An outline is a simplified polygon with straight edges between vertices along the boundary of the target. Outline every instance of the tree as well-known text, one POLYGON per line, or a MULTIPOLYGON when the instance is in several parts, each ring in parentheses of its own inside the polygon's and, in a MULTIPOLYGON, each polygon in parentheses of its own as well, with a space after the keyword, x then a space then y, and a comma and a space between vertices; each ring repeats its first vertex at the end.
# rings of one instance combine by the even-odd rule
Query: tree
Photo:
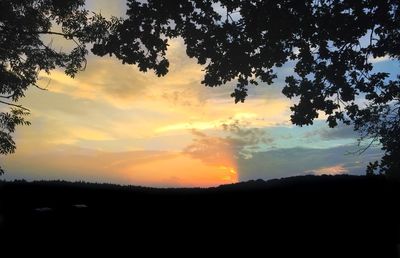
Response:
POLYGON ((141 70, 155 69, 158 75, 164 75, 168 70, 168 62, 165 56, 169 38, 182 37, 187 47, 186 51, 189 57, 196 58, 198 63, 205 66, 204 84, 211 87, 218 86, 237 79, 237 85, 232 94, 236 102, 243 102, 246 98, 249 85, 258 85, 260 81, 271 85, 276 77, 275 69, 290 61, 294 62, 294 75, 286 77, 286 84, 282 92, 285 96, 299 100, 291 109, 292 113, 291 118, 292 123, 300 126, 309 125, 322 113, 326 114, 328 126, 335 127, 340 122, 353 126, 360 134, 360 140, 368 139, 372 142, 379 141, 385 153, 381 161, 369 164, 368 173, 378 170, 389 175, 400 175, 400 77, 391 78, 389 73, 373 71, 372 58, 389 58, 400 60, 400 13, 398 0, 309 0, 305 1, 289 0, 272 0, 268 1, 248 0, 176 0, 172 1, 154 0, 145 1, 128 0, 127 18, 122 22, 105 38, 94 47, 94 53, 100 55, 111 54, 129 64, 135 64, 137 60, 144 56, 149 61, 139 66, 141 70))
POLYGON ((62 67, 71 76, 84 67, 87 43, 92 43, 92 52, 97 55, 114 55, 124 63, 137 65, 141 71, 154 70, 157 75, 162 76, 168 72, 166 53, 169 38, 182 37, 185 42, 187 55, 205 67, 204 85, 214 87, 235 80, 237 84, 232 95, 237 103, 246 100, 249 85, 272 84, 276 76, 275 70, 290 61, 294 63, 294 75, 286 77, 286 84, 282 91, 285 96, 296 99, 297 103, 292 108, 291 121, 300 126, 311 124, 322 113, 326 114, 329 127, 335 127, 340 122, 351 125, 360 133, 360 139, 379 141, 385 154, 380 162, 369 164, 369 174, 378 169, 382 173, 399 175, 400 158, 400 100, 400 76, 395 79, 389 73, 375 72, 370 58, 390 58, 400 60, 400 13, 398 0, 309 0, 305 1, 289 0, 272 0, 268 1, 250 0, 150 0, 146 1, 128 0, 127 18, 106 20, 100 15, 91 15, 82 8, 83 0, 64 1, 60 0, 5 0, 0 3, 0 33, 5 36, 0 39, 1 84, 0 95, 15 102, 21 97, 28 86, 36 84, 39 69, 48 72, 56 67, 62 67), (58 53, 40 39, 42 34, 55 34, 77 42, 77 47, 69 53, 58 53), (61 26, 61 32, 50 31, 53 24, 61 26))
MULTIPOLYGON (((8 113, 4 108, 0 113, 0 154, 14 153, 16 147, 12 137, 16 125, 29 124, 24 118, 29 113, 29 109, 15 103, 23 96, 28 87, 33 86, 43 90, 37 83, 40 71, 48 73, 55 68, 63 68, 66 74, 72 77, 79 71, 84 69, 86 64, 85 56, 88 52, 85 44, 94 42, 107 34, 107 30, 117 23, 118 19, 114 18, 106 21, 101 15, 94 14, 90 15, 88 11, 83 8, 84 0, 1 0, 0 6, 0 104, 12 107, 8 113), (53 48, 51 43, 45 43, 45 35, 60 37, 75 43, 75 47, 69 52, 58 51, 53 48)), ((0 166, 0 175, 4 172, 0 166)))

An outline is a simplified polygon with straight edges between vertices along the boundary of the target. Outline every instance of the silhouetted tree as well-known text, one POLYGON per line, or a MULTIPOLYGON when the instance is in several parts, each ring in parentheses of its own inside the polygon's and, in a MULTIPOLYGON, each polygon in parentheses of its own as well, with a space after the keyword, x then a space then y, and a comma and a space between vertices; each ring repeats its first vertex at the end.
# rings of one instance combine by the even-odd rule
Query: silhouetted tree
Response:
POLYGON ((398 0, 310 0, 306 1, 288 0, 257 1, 253 0, 177 0, 173 1, 153 0, 144 1, 128 0, 127 18, 107 37, 94 47, 93 52, 98 55, 113 54, 124 62, 134 64, 143 59, 149 60, 138 65, 141 70, 154 69, 158 75, 163 75, 167 72, 168 64, 165 54, 168 44, 168 38, 182 37, 187 47, 186 51, 189 57, 195 57, 200 65, 205 65, 205 76, 202 82, 207 86, 218 86, 237 79, 237 85, 232 94, 236 102, 243 102, 246 98, 249 85, 257 85, 260 81, 271 85, 276 77, 275 69, 290 61, 294 62, 294 74, 286 77, 286 84, 282 91, 285 96, 299 100, 292 108, 291 122, 300 126, 312 124, 314 119, 322 113, 326 114, 329 127, 335 127, 340 122, 353 125, 355 130, 361 133, 360 140, 367 139, 380 142, 385 154, 380 163, 372 163, 368 168, 369 173, 376 169, 388 174, 395 173, 399 174, 400 154, 400 76, 393 80, 387 72, 377 72, 373 70, 373 58, 390 58, 398 60, 400 56, 400 13, 398 0))
MULTIPOLYGON (((16 125, 27 125, 31 124, 22 117, 28 113, 22 109, 11 108, 10 112, 0 112, 0 129, 1 127, 0 136, 0 154, 5 155, 14 152, 15 148, 15 143, 11 135, 15 130, 16 125)), ((0 166, 0 175, 4 173, 4 171, 0 166)))
MULTIPOLYGON (((42 89, 37 83, 41 70, 47 73, 56 68, 63 68, 66 74, 72 77, 80 70, 84 70, 86 63, 85 56, 87 52, 85 43, 92 42, 106 34, 108 29, 118 22, 116 18, 106 21, 101 15, 91 14, 83 8, 84 0, 1 0, 0 6, 0 104, 11 106, 10 113, 3 108, 0 113, 0 154, 8 154, 14 152, 15 144, 11 135, 14 131, 17 124, 29 124, 23 117, 29 113, 29 109, 15 103, 22 97, 30 85, 42 89), (74 43, 75 47, 70 51, 55 50, 51 42, 46 44, 45 35, 63 38, 74 43)), ((0 169, 0 175, 4 172, 0 169)))
POLYGON ((205 66, 204 84, 212 87, 221 85, 237 79, 237 85, 232 94, 236 102, 243 102, 248 94, 248 86, 263 83, 272 84, 276 76, 275 70, 290 61, 294 63, 294 74, 286 77, 283 94, 289 98, 295 98, 299 101, 292 108, 291 121, 297 125, 310 125, 321 113, 325 113, 330 127, 335 127, 340 122, 352 125, 361 135, 360 139, 369 139, 380 142, 385 153, 380 163, 370 163, 369 172, 379 168, 380 172, 399 175, 400 158, 400 78, 392 79, 389 73, 373 71, 372 58, 389 57, 398 61, 400 54, 400 13, 398 0, 309 0, 305 1, 289 0, 258 1, 254 0, 150 0, 146 1, 128 0, 127 18, 123 19, 114 18, 107 21, 99 15, 89 16, 87 11, 82 9, 83 0, 64 1, 58 0, 23 0, 15 1, 5 0, 0 3, 0 31, 1 95, 16 102, 29 85, 36 85, 38 70, 48 71, 61 66, 71 76, 84 67, 86 50, 85 43, 93 43, 92 52, 98 55, 114 55, 124 63, 137 65, 141 71, 153 70, 160 76, 167 74, 169 65, 166 55, 169 38, 182 37, 187 47, 186 51, 189 57, 196 58, 198 63, 205 66), (77 47, 69 53, 61 53, 53 50, 40 39, 42 34, 55 34, 77 42, 77 47), (54 23, 60 25, 62 33, 49 31, 54 23))

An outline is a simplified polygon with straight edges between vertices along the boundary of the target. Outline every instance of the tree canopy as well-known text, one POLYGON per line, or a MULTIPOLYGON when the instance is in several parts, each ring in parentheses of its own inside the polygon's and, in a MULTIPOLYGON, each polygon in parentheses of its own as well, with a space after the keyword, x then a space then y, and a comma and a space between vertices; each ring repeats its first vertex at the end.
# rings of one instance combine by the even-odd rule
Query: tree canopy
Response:
POLYGON ((56 67, 65 68, 66 73, 72 76, 84 67, 84 58, 87 53, 85 43, 92 43, 92 52, 97 55, 114 55, 124 63, 137 65, 141 71, 154 70, 157 75, 162 76, 168 72, 169 63, 166 57, 169 38, 182 37, 185 43, 187 55, 206 67, 202 83, 211 87, 219 86, 231 81, 238 82, 232 94, 236 103, 245 101, 250 86, 262 83, 272 84, 276 78, 276 70, 290 62, 294 65, 294 75, 287 76, 282 93, 289 98, 295 98, 296 104, 291 107, 291 121, 298 126, 309 125, 321 114, 326 114, 329 127, 335 127, 341 122, 353 126, 360 134, 360 139, 379 141, 385 153, 380 162, 371 163, 368 169, 370 174, 377 169, 382 173, 400 174, 400 76, 382 72, 375 72, 372 60, 378 58, 400 59, 400 13, 398 0, 309 0, 305 1, 289 0, 260 1, 256 0, 150 0, 146 1, 128 0, 127 17, 108 20, 82 9, 83 1, 32 0, 6 1, 1 2, 0 30, 2 35, 0 46, 1 78, 0 93, 14 101, 18 100, 29 85, 36 85, 38 70, 50 71, 56 67), (62 27, 60 35, 68 39, 77 41, 77 47, 69 53, 59 53, 42 44, 41 34, 51 33, 51 26, 55 23, 62 27))
MULTIPOLYGON (((63 1, 59 0, 5 0, 0 2, 0 103, 11 107, 10 111, 0 110, 0 154, 14 153, 16 147, 12 137, 16 125, 29 124, 23 117, 29 113, 29 109, 15 103, 23 96, 30 85, 42 89, 37 83, 41 71, 48 73, 55 68, 63 68, 66 74, 73 77, 78 71, 83 70, 86 64, 85 56, 89 53, 85 44, 93 41, 105 34, 116 20, 107 21, 100 15, 89 15, 88 11, 83 8, 84 0, 63 1), (51 42, 46 44, 45 35, 50 35, 62 37, 66 40, 74 42, 75 47, 70 52, 54 49, 51 42)), ((4 172, 0 169, 0 174, 4 172)))

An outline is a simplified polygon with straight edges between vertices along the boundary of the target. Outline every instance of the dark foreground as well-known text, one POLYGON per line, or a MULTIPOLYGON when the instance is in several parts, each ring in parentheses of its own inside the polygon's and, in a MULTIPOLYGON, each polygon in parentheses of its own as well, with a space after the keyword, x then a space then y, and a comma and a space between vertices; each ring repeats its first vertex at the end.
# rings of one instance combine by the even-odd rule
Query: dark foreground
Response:
POLYGON ((183 252, 188 257, 198 256, 213 257, 218 254, 234 254, 238 257, 311 257, 399 257, 400 231, 400 183, 387 180, 383 177, 325 176, 304 176, 268 181, 255 181, 206 189, 158 189, 97 184, 57 182, 2 182, 0 187, 1 213, 1 250, 16 253, 27 249, 14 247, 32 244, 36 247, 30 252, 40 252, 54 246, 70 251, 80 247, 99 251, 103 249, 130 250, 132 254, 147 253, 136 257, 150 257, 155 253, 162 253, 166 258, 183 252))

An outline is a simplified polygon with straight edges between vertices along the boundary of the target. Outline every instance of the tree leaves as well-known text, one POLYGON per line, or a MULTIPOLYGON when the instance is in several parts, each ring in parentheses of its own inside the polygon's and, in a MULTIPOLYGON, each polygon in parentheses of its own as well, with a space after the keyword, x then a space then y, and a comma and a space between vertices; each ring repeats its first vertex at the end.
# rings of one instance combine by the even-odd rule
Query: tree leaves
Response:
MULTIPOLYGON (((370 169, 378 168, 387 173, 399 170, 399 124, 400 78, 389 80, 389 73, 373 72, 372 58, 390 57, 396 60, 400 57, 400 10, 398 0, 377 1, 363 0, 358 1, 344 0, 299 1, 295 0, 247 1, 190 0, 172 1, 150 0, 146 1, 128 0, 127 17, 106 19, 99 14, 91 14, 83 8, 84 0, 61 1, 25 0, 16 1, 6 0, 0 3, 0 96, 16 102, 30 85, 36 85, 39 70, 49 72, 57 67, 63 68, 68 75, 73 77, 76 73, 85 68, 86 44, 92 44, 92 52, 98 56, 113 55, 123 63, 137 65, 140 71, 152 70, 159 76, 164 76, 168 71, 169 63, 166 57, 168 40, 179 36, 183 38, 188 56, 197 59, 198 63, 204 65, 205 74, 202 83, 211 87, 219 86, 231 81, 238 81, 232 95, 236 103, 245 101, 250 86, 261 82, 272 84, 277 75, 272 71, 290 61, 295 63, 294 74, 286 77, 283 95, 299 100, 292 108, 291 121, 297 125, 309 125, 322 113, 326 113, 328 126, 334 127, 340 122, 348 124, 352 123, 363 139, 379 140, 385 154, 379 166, 370 166, 370 169), (75 42, 76 46, 70 53, 56 51, 42 41, 41 36, 46 34, 56 35, 75 42), (54 22, 61 27, 61 32, 51 31, 54 22), (357 105, 364 100, 367 106, 357 105)), ((7 133, 3 136, 5 144, 4 150, 8 153, 13 144, 7 133)))
MULTIPOLYGON (((16 145, 12 137, 12 133, 14 133, 17 125, 30 125, 30 122, 25 120, 23 116, 27 116, 30 113, 22 109, 16 108, 12 108, 9 113, 0 113, 0 155, 5 155, 9 154, 14 153, 15 149, 16 149, 16 145)), ((4 173, 4 170, 0 167, 0 175, 4 173)))
MULTIPOLYGON (((84 69, 86 62, 85 57, 87 53, 85 43, 95 38, 86 34, 89 30, 83 29, 98 21, 94 18, 88 17, 88 12, 81 7, 85 4, 83 0, 64 1, 24 0, 16 1, 6 0, 0 2, 0 92, 1 104, 9 105, 11 108, 9 112, 0 112, 0 155, 10 154, 15 151, 16 146, 12 136, 17 126, 31 124, 23 118, 29 114, 28 109, 14 103, 24 96, 27 89, 31 86, 41 88, 37 83, 39 71, 43 71, 48 73, 57 67, 64 68, 66 74, 72 77, 79 71, 84 69), (50 35, 56 37, 61 37, 74 42, 76 46, 73 50, 69 52, 53 49, 50 43, 44 42, 43 35, 50 35), (60 25, 61 31, 51 30, 54 24, 60 25)), ((4 172, 0 167, 0 173, 4 172)))
MULTIPOLYGON (((372 73, 373 65, 369 59, 387 56, 398 59, 400 55, 400 27, 399 2, 394 0, 382 1, 352 1, 348 0, 298 1, 294 0, 274 1, 201 1, 190 0, 167 3, 163 1, 150 0, 145 5, 135 0, 129 0, 128 17, 121 27, 126 34, 116 40, 118 45, 125 45, 145 37, 149 39, 144 46, 159 50, 153 52, 145 68, 158 68, 153 61, 165 59, 165 48, 158 48, 157 38, 182 36, 186 44, 188 56, 197 59, 199 64, 205 65, 205 75, 202 83, 212 87, 221 85, 236 79, 238 83, 231 96, 235 99, 235 103, 244 102, 248 94, 248 87, 258 81, 272 84, 276 76, 271 69, 281 66, 289 60, 295 61, 294 75, 286 77, 283 94, 290 98, 295 98, 299 100, 291 109, 293 113, 291 119, 295 125, 311 125, 321 112, 327 114, 327 122, 330 127, 335 127, 340 122, 347 124, 353 123, 355 130, 359 131, 362 139, 379 137, 383 148, 390 157, 383 159, 384 165, 379 168, 386 170, 399 165, 389 142, 393 142, 393 135, 398 121, 399 89, 399 81, 388 80, 389 73, 372 73), (218 14, 211 6, 216 2, 226 11, 218 14), (370 104, 366 107, 357 105, 356 99, 363 99, 370 104), (392 110, 386 116, 379 115, 382 110, 392 110), (231 13, 238 13, 236 20, 232 18, 231 13), (367 44, 363 42, 366 38, 370 39, 367 44), (134 28, 145 28, 142 32, 134 28)), ((114 54, 124 62, 132 63, 131 58, 135 51, 127 53, 115 51, 114 54)), ((134 61, 139 62, 146 57, 138 55, 134 61)))

